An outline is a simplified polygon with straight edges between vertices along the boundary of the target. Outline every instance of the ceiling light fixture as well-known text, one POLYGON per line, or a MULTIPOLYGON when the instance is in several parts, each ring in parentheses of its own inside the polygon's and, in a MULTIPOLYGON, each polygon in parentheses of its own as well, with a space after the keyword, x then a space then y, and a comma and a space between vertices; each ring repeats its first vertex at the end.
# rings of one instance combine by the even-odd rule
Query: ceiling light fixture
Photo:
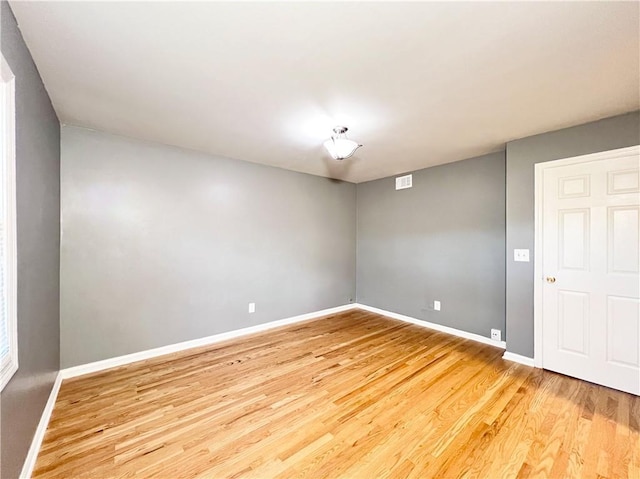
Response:
POLYGON ((346 135, 348 128, 343 126, 336 126, 333 130, 334 133, 329 140, 324 142, 325 147, 333 158, 337 160, 342 160, 351 157, 357 149, 363 145, 359 144, 353 140, 349 140, 346 135))

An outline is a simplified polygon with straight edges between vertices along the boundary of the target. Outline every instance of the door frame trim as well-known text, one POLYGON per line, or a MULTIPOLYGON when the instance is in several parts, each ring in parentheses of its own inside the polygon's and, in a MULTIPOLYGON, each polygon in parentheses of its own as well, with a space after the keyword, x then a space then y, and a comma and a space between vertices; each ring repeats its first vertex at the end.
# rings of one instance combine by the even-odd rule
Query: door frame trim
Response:
POLYGON ((543 357, 542 294, 544 284, 543 255, 542 241, 543 237, 543 220, 542 216, 544 195, 543 172, 548 169, 577 164, 624 157, 640 154, 640 145, 633 146, 550 161, 536 163, 534 174, 534 227, 535 231, 534 244, 534 365, 539 368, 543 368, 543 357))

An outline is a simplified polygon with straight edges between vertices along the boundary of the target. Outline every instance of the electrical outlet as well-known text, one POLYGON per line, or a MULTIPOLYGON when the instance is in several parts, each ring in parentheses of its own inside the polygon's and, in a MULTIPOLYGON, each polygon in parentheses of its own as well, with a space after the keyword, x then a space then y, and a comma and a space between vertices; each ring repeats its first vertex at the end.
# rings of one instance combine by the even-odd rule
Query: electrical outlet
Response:
POLYGON ((529 262, 529 250, 527 249, 514 249, 514 261, 517 262, 529 262))
POLYGON ((248 312, 251 313, 255 313, 255 304, 254 302, 250 302, 248 306, 248 312))
POLYGON ((434 301, 433 303, 433 307, 435 311, 440 311, 441 309, 441 305, 440 301, 434 301))
POLYGON ((497 341, 501 341, 501 330, 497 329, 491 329, 491 339, 497 341))

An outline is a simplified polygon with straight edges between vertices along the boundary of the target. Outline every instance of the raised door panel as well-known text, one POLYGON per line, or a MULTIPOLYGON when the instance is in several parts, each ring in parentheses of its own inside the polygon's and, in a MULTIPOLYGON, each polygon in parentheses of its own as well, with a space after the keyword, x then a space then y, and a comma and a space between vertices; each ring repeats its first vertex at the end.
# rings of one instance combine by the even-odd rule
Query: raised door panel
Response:
POLYGON ((610 207, 608 211, 608 219, 607 223, 608 235, 608 269, 609 273, 629 273, 638 274, 640 265, 639 260, 640 238, 640 208, 636 206, 629 206, 627 207, 610 207))
POLYGON ((558 350, 561 351, 588 356, 589 352, 589 294, 584 292, 558 290, 558 350))
POLYGON ((640 192, 640 170, 636 168, 637 169, 633 169, 610 171, 608 173, 608 186, 607 190, 609 195, 640 192))
POLYGON ((558 247, 559 270, 565 269, 585 271, 589 269, 589 237, 590 209, 569 209, 558 211, 559 224, 558 247))
POLYGON ((585 197, 590 196, 590 175, 579 175, 577 176, 568 176, 559 178, 558 187, 558 198, 563 199, 585 197))
POLYGON ((607 361, 618 365, 634 367, 640 367, 640 300, 636 298, 609 296, 607 299, 607 361))

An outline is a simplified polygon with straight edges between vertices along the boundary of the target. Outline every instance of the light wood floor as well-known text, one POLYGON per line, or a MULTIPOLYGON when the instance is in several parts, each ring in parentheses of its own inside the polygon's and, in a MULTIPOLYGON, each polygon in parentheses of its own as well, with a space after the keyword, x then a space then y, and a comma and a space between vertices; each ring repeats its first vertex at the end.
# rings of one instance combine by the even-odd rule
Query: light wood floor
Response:
POLYGON ((265 478, 313 477, 318 478, 439 478, 472 477, 491 479, 538 477, 561 478, 640 478, 640 398, 570 378, 505 361, 499 349, 356 310, 207 347, 150 360, 63 382, 33 477, 44 477, 265 478))

